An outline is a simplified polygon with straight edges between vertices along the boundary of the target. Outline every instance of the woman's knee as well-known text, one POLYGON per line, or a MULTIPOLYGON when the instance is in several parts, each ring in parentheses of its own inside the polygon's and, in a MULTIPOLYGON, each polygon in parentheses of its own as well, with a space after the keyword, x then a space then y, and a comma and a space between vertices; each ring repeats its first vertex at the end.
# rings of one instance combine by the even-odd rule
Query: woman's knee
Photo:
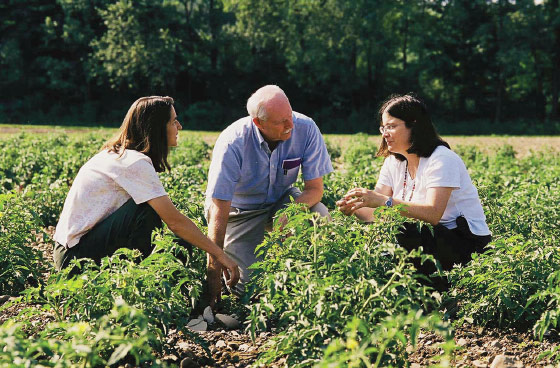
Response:
POLYGON ((68 249, 64 246, 56 242, 53 251, 53 259, 56 270, 59 271, 63 269, 67 264, 69 262, 65 262, 68 249))
MULTIPOLYGON (((55 243, 53 254, 53 258, 56 271, 61 271, 69 266, 72 260, 79 258, 76 251, 77 249, 76 247, 68 248, 58 243, 55 243)), ((74 268, 69 274, 70 277, 78 273, 78 268, 74 267, 74 268)))
POLYGON ((137 206, 136 214, 137 218, 137 223, 152 229, 159 228, 163 227, 162 221, 160 217, 154 209, 147 203, 142 203, 137 206))
POLYGON ((416 224, 405 222, 402 226, 399 233, 396 235, 397 243, 402 247, 409 251, 416 249, 422 245, 422 237, 416 226, 416 224))

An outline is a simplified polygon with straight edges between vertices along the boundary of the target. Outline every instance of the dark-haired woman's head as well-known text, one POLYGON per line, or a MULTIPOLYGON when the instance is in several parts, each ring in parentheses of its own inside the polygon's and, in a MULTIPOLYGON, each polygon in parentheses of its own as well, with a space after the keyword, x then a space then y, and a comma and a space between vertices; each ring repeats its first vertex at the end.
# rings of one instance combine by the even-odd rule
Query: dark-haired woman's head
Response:
POLYGON ((136 150, 145 154, 151 159, 156 171, 160 172, 171 169, 167 159, 169 150, 169 146, 177 146, 177 131, 183 128, 178 121, 173 105, 174 101, 171 97, 153 96, 140 98, 134 102, 127 112, 119 131, 115 137, 107 142, 103 147, 115 152, 122 153, 126 149, 136 150))
POLYGON ((380 130, 383 136, 377 155, 385 157, 392 154, 401 161, 405 159, 401 152, 406 152, 410 154, 415 154, 421 157, 429 157, 439 145, 443 145, 449 148, 449 145, 437 134, 430 115, 424 102, 411 93, 404 95, 392 95, 380 106, 378 120, 379 118, 380 130))

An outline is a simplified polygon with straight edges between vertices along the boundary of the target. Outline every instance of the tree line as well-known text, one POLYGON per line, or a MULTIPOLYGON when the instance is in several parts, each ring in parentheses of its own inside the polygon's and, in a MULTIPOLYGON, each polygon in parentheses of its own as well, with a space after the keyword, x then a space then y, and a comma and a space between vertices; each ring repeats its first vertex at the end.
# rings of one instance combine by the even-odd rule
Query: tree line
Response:
POLYGON ((295 110, 313 117, 324 132, 374 132, 376 110, 382 100, 393 93, 416 92, 426 100, 436 118, 436 125, 444 132, 469 133, 560 133, 559 89, 560 85, 560 0, 166 0, 4 0, 0 5, 0 123, 100 124, 118 125, 131 101, 140 96, 155 94, 174 96, 180 119, 190 129, 220 130, 234 120, 245 115, 244 104, 250 93, 264 84, 277 84, 285 90, 295 110))

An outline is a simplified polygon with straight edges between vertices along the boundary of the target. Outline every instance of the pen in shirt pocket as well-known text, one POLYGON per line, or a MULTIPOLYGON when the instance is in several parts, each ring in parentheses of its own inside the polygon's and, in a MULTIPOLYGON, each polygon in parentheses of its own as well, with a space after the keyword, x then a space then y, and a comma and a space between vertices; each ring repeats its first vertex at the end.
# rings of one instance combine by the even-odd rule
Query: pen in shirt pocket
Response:
POLYGON ((289 159, 283 160, 282 165, 284 175, 287 175, 288 171, 289 170, 297 167, 302 164, 300 163, 302 162, 301 158, 296 158, 292 159, 289 159))

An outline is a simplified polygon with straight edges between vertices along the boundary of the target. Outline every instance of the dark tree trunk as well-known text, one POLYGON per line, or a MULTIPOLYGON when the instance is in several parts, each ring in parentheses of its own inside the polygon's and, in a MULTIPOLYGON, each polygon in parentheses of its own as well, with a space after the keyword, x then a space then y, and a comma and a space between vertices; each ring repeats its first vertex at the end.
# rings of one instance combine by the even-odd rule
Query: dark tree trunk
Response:
POLYGON ((218 23, 216 17, 215 4, 215 0, 209 0, 209 24, 211 40, 210 58, 211 64, 211 70, 215 72, 217 70, 218 50, 217 44, 218 32, 218 23))
MULTIPOLYGON (((551 115, 551 119, 556 120, 560 120, 559 98, 560 80, 560 55, 556 55, 555 66, 552 72, 552 92, 551 115)), ((560 42, 557 42, 557 48, 560 48, 560 42)), ((559 33, 556 38, 560 38, 560 31, 559 33)))
MULTIPOLYGON (((560 120, 559 102, 560 76, 560 22, 557 22, 554 29, 555 39, 555 44, 553 57, 552 80, 551 82, 552 86, 551 120, 560 120)), ((550 3, 552 14, 559 13, 559 0, 551 0, 550 3)))
POLYGON ((403 77, 406 78, 407 62, 407 55, 408 41, 409 25, 409 21, 408 10, 404 10, 405 20, 404 18, 403 33, 403 38, 402 53, 403 57, 402 62, 403 73, 403 77))
MULTIPOLYGON (((540 123, 544 122, 546 115, 546 101, 545 97, 544 90, 543 72, 542 63, 537 50, 534 45, 530 48, 534 59, 535 67, 536 82, 535 99, 535 109, 537 118, 540 123)), ((531 124, 534 126, 534 122, 531 124)))
POLYGON ((186 40, 186 46, 187 50, 192 51, 194 47, 193 43, 200 43, 201 39, 199 35, 196 30, 192 26, 191 22, 192 10, 192 0, 183 0, 182 4, 184 5, 185 9, 185 16, 187 33, 189 38, 183 41, 184 44, 186 40))
POLYGON ((374 89, 373 72, 372 58, 371 51, 372 53, 371 43, 371 39, 368 39, 367 42, 367 94, 366 107, 370 108, 375 97, 374 89))
MULTIPOLYGON (((350 60, 351 80, 357 80, 357 46, 355 41, 352 46, 350 56, 350 60)), ((355 86, 349 91, 351 92, 352 104, 353 109, 359 109, 360 102, 359 89, 355 86)))
POLYGON ((498 58, 501 48, 502 37, 503 27, 503 0, 499 0, 498 5, 496 29, 495 41, 496 43, 496 52, 495 54, 498 71, 497 72, 497 80, 495 102, 495 106, 494 123, 498 124, 501 120, 502 106, 503 102, 504 80, 504 72, 502 64, 498 58))
POLYGON ((502 95, 503 87, 503 74, 500 66, 500 69, 498 79, 498 80, 495 103, 495 108, 494 123, 500 123, 501 119, 501 115, 503 98, 503 93, 502 95))

